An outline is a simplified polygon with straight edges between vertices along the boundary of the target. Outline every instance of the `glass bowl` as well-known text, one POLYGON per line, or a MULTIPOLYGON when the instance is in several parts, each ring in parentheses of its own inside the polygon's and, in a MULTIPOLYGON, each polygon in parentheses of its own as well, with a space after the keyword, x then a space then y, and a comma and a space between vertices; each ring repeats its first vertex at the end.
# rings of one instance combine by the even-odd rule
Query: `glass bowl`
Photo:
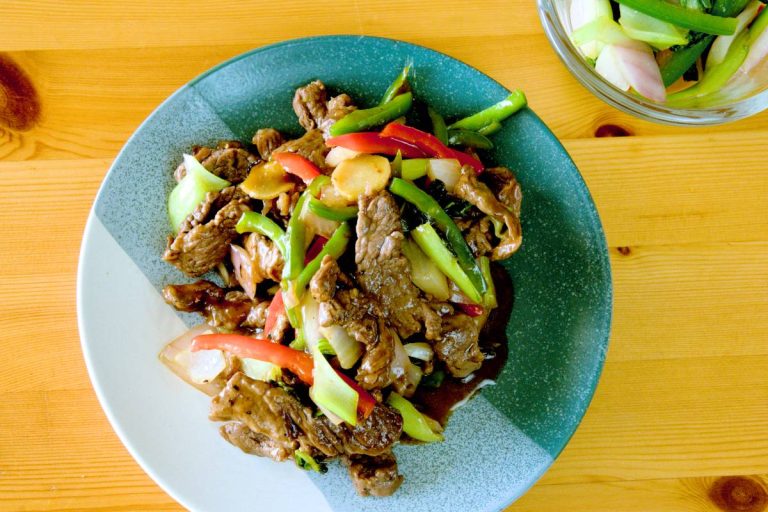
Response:
POLYGON ((568 0, 537 0, 540 19, 549 40, 558 55, 578 81, 599 98, 616 108, 645 120, 665 124, 681 126, 700 126, 720 124, 741 119, 759 113, 768 108, 768 59, 764 59, 749 76, 749 82, 732 80, 715 97, 707 98, 709 104, 694 108, 676 108, 655 102, 631 93, 622 91, 603 78, 588 63, 568 37, 571 30, 568 8, 568 0))

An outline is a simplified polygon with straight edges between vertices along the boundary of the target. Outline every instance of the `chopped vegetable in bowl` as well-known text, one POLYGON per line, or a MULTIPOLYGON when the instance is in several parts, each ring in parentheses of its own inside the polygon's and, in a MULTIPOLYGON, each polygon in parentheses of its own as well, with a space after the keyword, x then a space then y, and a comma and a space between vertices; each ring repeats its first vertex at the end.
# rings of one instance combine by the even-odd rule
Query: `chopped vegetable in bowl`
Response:
POLYGON ((572 41, 598 74, 623 91, 632 91, 650 100, 676 108, 693 108, 709 104, 724 88, 739 91, 753 82, 753 76, 768 57, 768 15, 762 0, 571 0, 569 7, 572 41))
POLYGON ((521 189, 510 169, 486 166, 478 152, 493 147, 492 137, 504 120, 527 104, 520 90, 482 111, 449 124, 433 108, 427 108, 428 126, 415 125, 410 116, 417 100, 409 84, 410 66, 406 66, 374 107, 359 110, 345 93, 329 98, 324 84, 318 80, 296 90, 293 105, 305 134, 290 141, 269 127, 258 131, 249 146, 233 141, 188 153, 174 174, 178 183, 167 199, 171 235, 163 259, 194 279, 216 271, 220 285, 208 280, 165 286, 164 300, 180 311, 200 313, 205 322, 168 345, 159 358, 181 378, 213 397, 210 419, 222 422, 221 436, 245 452, 281 461, 291 459, 302 469, 322 471, 327 460, 343 460, 360 495, 388 496, 396 491, 403 479, 391 449, 398 442, 441 442, 449 411, 494 378, 503 365, 506 340, 494 326, 508 317, 511 295, 495 293, 498 286, 508 290, 508 276, 490 263, 511 257, 523 243, 520 222, 521 189), (452 387, 439 408, 441 386, 452 387))

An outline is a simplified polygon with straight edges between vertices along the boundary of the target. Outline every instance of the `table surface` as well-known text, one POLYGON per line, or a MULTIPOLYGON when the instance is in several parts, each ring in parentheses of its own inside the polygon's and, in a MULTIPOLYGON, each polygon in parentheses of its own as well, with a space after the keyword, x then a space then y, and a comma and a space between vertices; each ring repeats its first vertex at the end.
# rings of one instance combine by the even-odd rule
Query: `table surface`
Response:
POLYGON ((75 287, 78 252, 86 218, 98 187, 117 152, 137 126, 164 98, 202 71, 245 50, 289 38, 332 33, 353 33, 397 38, 437 49, 478 68, 510 88, 523 87, 531 105, 560 139, 575 160, 591 190, 607 234, 615 287, 614 323, 607 362, 593 402, 572 441, 546 475, 509 511, 685 511, 764 510, 768 477, 768 189, 766 146, 768 112, 721 128, 683 129, 641 122, 598 101, 571 77, 549 46, 531 0, 459 1, 392 0, 386 4, 341 0, 322 10, 303 2, 243 3, 223 1, 201 5, 178 1, 4 1, 0 3, 0 199, 5 220, 0 245, 0 329, 3 333, 0 366, 0 510, 176 510, 181 508, 142 471, 120 443, 99 407, 82 359, 76 322, 75 287), (596 139, 597 128, 608 125, 621 127, 632 136, 596 139), (16 69, 23 70, 35 89, 19 90, 16 69), (15 94, 39 99, 19 102, 15 94))

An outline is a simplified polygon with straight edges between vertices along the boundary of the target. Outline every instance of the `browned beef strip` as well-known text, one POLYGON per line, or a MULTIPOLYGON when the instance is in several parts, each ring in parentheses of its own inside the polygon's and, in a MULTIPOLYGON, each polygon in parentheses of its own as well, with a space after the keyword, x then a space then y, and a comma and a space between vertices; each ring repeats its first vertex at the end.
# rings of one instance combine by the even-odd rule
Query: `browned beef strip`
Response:
POLYGON ((399 210, 393 197, 386 190, 376 194, 360 198, 357 226, 357 237, 355 259, 357 266, 356 278, 362 289, 367 295, 374 298, 381 308, 381 314, 403 339, 420 331, 422 322, 426 324, 426 338, 433 340, 439 337, 440 319, 421 296, 421 292, 411 281, 410 266, 402 251, 403 235, 399 210))
POLYGON ((222 392, 212 400, 210 419, 214 421, 238 421, 248 427, 253 433, 270 438, 280 451, 289 454, 300 448, 309 453, 320 453, 328 457, 344 455, 379 455, 390 450, 402 433, 402 418, 398 412, 384 404, 377 404, 370 416, 353 427, 346 424, 334 425, 324 416, 314 417, 310 408, 302 405, 296 397, 279 387, 251 379, 239 372, 232 376, 222 392))
POLYGON ((169 285, 162 289, 163 297, 168 304, 181 311, 200 313, 206 320, 209 325, 226 330, 232 331, 244 328, 255 329, 263 327, 266 320, 266 314, 270 301, 253 301, 242 292, 236 291, 228 292, 208 281, 201 280, 191 284, 169 285))
POLYGON ((344 462, 347 467, 351 478, 359 495, 364 496, 390 496, 399 488, 403 481, 403 476, 398 473, 397 463, 393 454, 389 452, 375 457, 357 455, 344 458, 344 462))
POLYGON ((443 317, 442 337, 433 344, 437 358, 444 362, 449 372, 455 377, 464 377, 480 368, 484 360, 484 356, 479 347, 478 341, 480 332, 487 319, 487 314, 476 317, 471 317, 461 313, 443 317))
POLYGON ((505 167, 493 167, 485 170, 482 175, 482 178, 499 200, 519 218, 521 213, 522 191, 520 185, 517 181, 513 172, 509 169, 505 167))
MULTIPOLYGON (((506 259, 519 249, 522 242, 522 233, 519 218, 519 213, 521 194, 518 186, 507 178, 507 182, 499 191, 509 203, 501 202, 486 184, 480 181, 472 168, 465 165, 461 170, 460 177, 454 189, 453 193, 460 198, 472 204, 484 213, 504 223, 505 229, 497 245, 491 252, 493 260, 506 259)), ((504 178, 500 170, 494 170, 493 179, 495 183, 504 178)), ((510 178, 514 181, 514 175, 510 178)))
POLYGON ((493 249, 493 239, 492 224, 489 217, 484 217, 470 223, 470 227, 464 234, 467 243, 472 250, 476 257, 484 256, 491 253, 493 249))
POLYGON ((248 198, 243 196, 236 187, 228 187, 221 191, 208 193, 204 202, 195 209, 182 224, 175 238, 169 237, 167 248, 163 255, 163 259, 177 267, 191 277, 198 277, 213 269, 229 252, 229 245, 238 235, 234 228, 243 213, 250 210, 246 203, 248 198))
POLYGON ((270 437, 260 433, 255 432, 243 423, 237 422, 231 422, 220 427, 220 433, 224 439, 244 452, 250 454, 270 458, 277 461, 281 461, 290 457, 293 453, 285 444, 274 440, 270 437))
POLYGON ((285 142, 272 152, 291 152, 296 153, 306 158, 316 165, 327 174, 331 171, 325 162, 325 157, 329 150, 325 143, 321 130, 309 130, 302 137, 285 142))
MULTIPOLYGON (((222 141, 213 149, 205 147, 193 147, 193 153, 196 159, 210 172, 234 184, 242 182, 247 176, 252 166, 258 162, 258 158, 242 147, 241 143, 237 141, 222 141)), ((178 182, 186 175, 186 169, 183 163, 176 168, 174 176, 178 182)))
POLYGON ((277 148, 284 143, 283 135, 278 131, 272 128, 265 128, 263 129, 259 129, 252 138, 252 142, 256 147, 263 161, 269 160, 272 152, 277 148))
POLYGON ((296 90, 293 101, 293 107, 301 125, 308 131, 315 129, 325 130, 348 113, 356 109, 350 97, 344 93, 329 100, 325 85, 321 81, 316 80, 296 90))
POLYGON ((266 237, 258 233, 250 233, 245 238, 243 247, 232 244, 230 248, 230 255, 233 266, 235 278, 249 297, 254 298, 257 284, 269 279, 279 283, 284 263, 282 254, 274 242, 266 237))

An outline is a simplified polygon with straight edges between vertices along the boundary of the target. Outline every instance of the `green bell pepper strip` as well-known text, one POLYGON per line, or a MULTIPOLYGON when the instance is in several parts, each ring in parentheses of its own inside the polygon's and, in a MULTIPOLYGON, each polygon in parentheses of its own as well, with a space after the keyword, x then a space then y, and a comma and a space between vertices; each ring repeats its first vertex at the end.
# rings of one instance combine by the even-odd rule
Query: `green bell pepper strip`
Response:
POLYGON ((742 12, 750 2, 752 0, 715 0, 711 10, 712 15, 724 17, 732 17, 736 16, 742 12))
POLYGON ((286 233, 287 244, 286 245, 285 263, 282 277, 284 280, 289 281, 297 279, 303 268, 306 251, 306 231, 301 219, 304 206, 311 195, 310 190, 306 189, 300 196, 294 208, 294 210, 288 222, 288 227, 286 233))
POLYGON ((443 436, 439 433, 434 432, 425 418, 422 413, 418 411, 412 403, 395 392, 391 392, 387 400, 388 404, 399 411, 403 419, 403 431, 414 439, 426 442, 438 442, 444 440, 443 436))
POLYGON ((492 277, 489 258, 486 256, 479 257, 479 264, 484 278, 488 285, 488 290, 483 299, 483 306, 490 308, 494 308, 498 305, 494 283, 492 277))
POLYGON ((464 129, 452 129, 447 132, 449 133, 449 145, 470 147, 480 149, 493 149, 493 143, 486 137, 477 132, 464 129))
POLYGON ((401 151, 397 151, 397 153, 391 163, 390 163, 392 175, 398 177, 401 175, 402 165, 403 159, 401 151))
POLYGON ((714 35, 733 35, 736 30, 738 21, 734 18, 716 16, 669 3, 663 0, 616 0, 621 4, 647 15, 666 22, 671 23, 679 27, 714 35))
POLYGON ((499 123, 508 117, 527 105, 527 100, 524 94, 521 90, 514 90, 503 100, 475 114, 460 120, 448 126, 448 130, 459 128, 475 131, 495 122, 499 123))
POLYGON ((339 208, 333 208, 326 205, 314 197, 311 197, 308 204, 309 210, 321 217, 330 220, 342 222, 356 217, 358 212, 358 208, 354 206, 343 207, 339 208))
POLYGON ((265 236, 275 243, 285 259, 287 250, 285 244, 286 233, 279 225, 267 217, 255 212, 244 212, 235 227, 237 233, 256 232, 265 236))
POLYGON ((408 159, 403 161, 401 167, 401 175, 403 179, 410 180, 415 180, 424 176, 427 174, 427 168, 429 159, 408 159))
POLYGON ((312 182, 308 185, 307 190, 311 196, 316 197, 318 196, 322 188, 331 182, 331 177, 324 175, 320 175, 312 180, 312 182))
POLYGON ((394 81, 390 85, 385 92, 379 104, 380 106, 388 103, 399 95, 410 91, 410 86, 407 77, 413 64, 408 63, 398 75, 394 81))
POLYGON ((410 232, 414 240, 421 249, 429 258, 439 268, 441 272, 450 278, 459 288, 463 292, 475 303, 483 303, 482 296, 475 287, 467 274, 461 267, 457 259, 444 244, 442 240, 434 229, 429 223, 424 223, 410 232))
POLYGON ((691 87, 668 96, 667 104, 674 107, 682 107, 695 106, 696 98, 713 93, 721 89, 725 84, 736 72, 747 57, 750 47, 750 31, 745 29, 733 42, 722 62, 706 71, 701 79, 691 87))
POLYGON ((411 183, 399 178, 393 178, 390 188, 392 193, 411 203, 436 223, 439 228, 443 231, 451 248, 458 258, 458 263, 468 276, 474 288, 474 296, 485 294, 487 290, 487 286, 477 263, 461 232, 449 215, 443 210, 434 198, 411 183))
POLYGON ((399 95, 387 103, 373 108, 353 111, 345 116, 330 127, 329 132, 331 136, 337 136, 349 133, 363 131, 373 127, 378 126, 405 115, 411 107, 413 98, 412 93, 408 92, 399 95))
POLYGON ((432 129, 433 133, 443 144, 448 145, 448 132, 446 124, 444 118, 435 110, 431 107, 427 107, 427 112, 432 124, 432 129))
POLYGON ((502 128, 502 124, 497 121, 496 121, 484 126, 476 131, 480 134, 487 137, 492 135, 498 132, 502 128))
POLYGON ((678 80, 697 60, 712 43, 716 36, 711 35, 704 38, 695 44, 679 50, 673 53, 669 59, 660 66, 661 75, 665 87, 668 87, 678 80))
POLYGON ((319 269, 322 261, 325 255, 329 255, 334 259, 339 259, 345 250, 351 237, 351 229, 348 223, 343 222, 335 231, 318 255, 303 268, 297 278, 297 290, 300 292, 304 290, 314 275, 319 269))

